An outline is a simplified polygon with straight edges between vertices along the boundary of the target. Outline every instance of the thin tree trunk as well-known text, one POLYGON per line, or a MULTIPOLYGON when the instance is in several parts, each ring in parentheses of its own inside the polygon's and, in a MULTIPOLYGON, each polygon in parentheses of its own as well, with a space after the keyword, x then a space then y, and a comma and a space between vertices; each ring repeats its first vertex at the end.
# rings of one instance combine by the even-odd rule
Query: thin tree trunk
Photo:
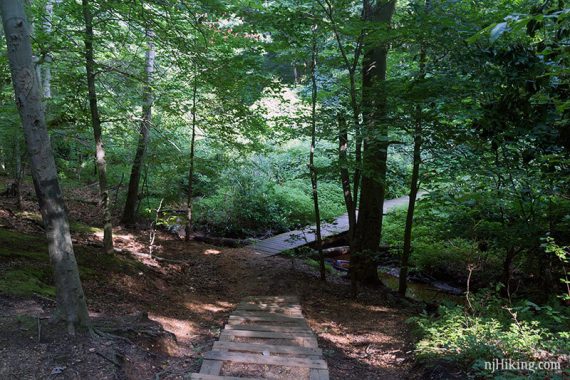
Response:
MULTIPOLYGON (((419 189, 419 176, 421 161, 421 154, 423 139, 423 130, 422 109, 419 103, 416 107, 416 114, 414 128, 414 140, 413 161, 412 174, 410 186, 409 200, 404 235, 403 250, 401 258, 400 268, 399 287, 398 291, 401 296, 405 296, 407 289, 407 280, 409 269, 409 259, 411 255, 411 247, 413 223, 416 202, 419 189)), ((426 51, 423 45, 420 47, 418 80, 422 81, 425 77, 426 73, 426 51)), ((430 0, 425 0, 425 6, 426 12, 430 10, 430 0)))
POLYGON ((8 53, 17 106, 19 111, 31 164, 31 171, 46 233, 50 260, 53 268, 56 291, 56 318, 65 321, 70 334, 74 334, 77 326, 90 326, 86 302, 72 245, 65 205, 58 180, 57 170, 51 146, 44 115, 40 85, 34 74, 34 69, 29 28, 22 1, 0 0, 0 11, 6 36, 8 53))
MULTIPOLYGON (((355 77, 356 73, 355 66, 349 70, 350 82, 350 93, 352 113, 354 129, 355 147, 355 164, 353 180, 353 201, 354 207, 358 204, 359 190, 361 178, 362 152, 362 140, 360 120, 360 109, 357 98, 357 94, 356 81, 355 77)), ((355 63, 357 63, 358 57, 355 57, 355 63)), ((357 47, 357 52, 361 51, 357 47)))
POLYGON ((409 260, 411 253, 411 246, 413 222, 416 201, 419 188, 419 175, 421 160, 422 132, 421 107, 417 106, 417 117, 414 135, 413 167, 410 187, 409 200, 405 227, 403 249, 401 260, 399 282, 399 291, 400 295, 405 296, 407 288, 407 281, 409 260))
POLYGON ((349 241, 353 240, 352 239, 356 222, 356 214, 355 205, 352 198, 350 178, 348 167, 347 153, 348 147, 348 135, 346 121, 343 115, 339 113, 337 118, 339 127, 339 158, 340 174, 345 204, 347 210, 349 225, 349 229, 348 233, 349 241))
POLYGON ((510 285, 512 276, 512 265, 515 257, 519 251, 513 247, 510 247, 507 251, 503 262, 502 281, 504 286, 501 290, 502 295, 510 299, 511 293, 510 285))
POLYGON ((326 273, 322 245, 321 226, 321 222, 318 195, 318 181, 316 168, 314 164, 314 159, 316 140, 316 113, 317 91, 316 73, 317 59, 317 49, 316 26, 313 26, 313 39, 312 46, 311 69, 311 89, 312 93, 311 102, 311 144, 309 160, 309 166, 311 178, 313 205, 314 204, 315 221, 316 225, 316 244, 319 255, 320 278, 322 281, 326 281, 326 273))
POLYGON ((21 189, 23 173, 22 156, 20 149, 20 139, 17 134, 15 144, 15 155, 16 165, 15 169, 16 199, 16 206, 18 210, 22 211, 23 208, 22 193, 21 189))
MULTIPOLYGON (((358 199, 361 173, 362 149, 362 144, 360 120, 360 108, 357 97, 356 76, 356 70, 360 57, 362 49, 362 42, 363 32, 359 37, 354 51, 355 52, 351 63, 343 44, 336 19, 334 16, 334 9, 332 3, 328 0, 323 1, 317 0, 319 4, 324 10, 328 17, 334 33, 337 44, 346 68, 349 74, 350 87, 349 90, 355 135, 355 165, 353 181, 353 189, 352 202, 355 206, 358 202, 358 199)), ((348 133, 346 140, 348 144, 348 133)))
MULTIPOLYGON (((359 213, 353 240, 351 244, 351 280, 353 295, 356 296, 358 282, 369 284, 380 284, 375 263, 369 252, 377 251, 380 243, 383 214, 383 206, 386 190, 387 153, 388 149, 388 129, 385 120, 387 109, 387 98, 384 86, 386 75, 388 46, 385 42, 379 44, 374 41, 365 41, 362 67, 363 81, 362 111, 363 115, 363 136, 362 176, 359 205, 359 213)), ((364 20, 388 27, 395 9, 395 0, 372 3, 368 0, 364 0, 364 20)))
POLYGON ((143 113, 141 122, 138 142, 129 182, 126 202, 121 222, 126 225, 134 225, 135 223, 141 173, 148 142, 151 123, 153 100, 152 83, 154 71, 154 65, 156 53, 153 41, 154 34, 151 30, 147 30, 146 36, 148 46, 146 54, 145 77, 145 84, 143 94, 143 113))
MULTIPOLYGON (((44 98, 51 98, 51 56, 48 52, 44 58, 43 69, 43 88, 44 98)), ((52 31, 53 7, 53 0, 47 0, 45 7, 46 18, 43 25, 46 35, 50 35, 52 31)))
POLYGON ((193 196, 193 186, 194 164, 195 146, 196 124, 197 81, 197 69, 196 71, 193 84, 192 107, 192 130, 191 134, 190 155, 190 161, 188 179, 188 186, 187 209, 187 221, 185 229, 185 241, 189 241, 192 228, 192 218, 193 196))
POLYGON ((112 224, 110 208, 110 201, 107 186, 107 182, 105 152, 102 139, 102 129, 98 107, 95 83, 95 66, 93 44, 94 35, 93 30, 93 17, 90 9, 89 0, 82 0, 82 4, 85 27, 85 34, 84 38, 88 93, 94 137, 96 148, 96 165, 98 174, 100 195, 101 195, 101 204, 104 216, 104 252, 108 254, 113 254, 113 249, 112 224))
POLYGON ((353 195, 354 205, 358 204, 360 187, 361 181, 362 153, 362 134, 359 122, 355 127, 355 167, 353 179, 353 195))

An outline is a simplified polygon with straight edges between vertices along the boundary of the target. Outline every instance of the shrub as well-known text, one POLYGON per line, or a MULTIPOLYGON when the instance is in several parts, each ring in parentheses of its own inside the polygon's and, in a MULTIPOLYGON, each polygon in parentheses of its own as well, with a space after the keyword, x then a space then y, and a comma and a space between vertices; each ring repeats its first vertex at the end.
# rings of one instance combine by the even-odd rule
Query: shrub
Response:
POLYGON ((568 311, 550 306, 540 307, 527 301, 521 301, 516 305, 506 305, 504 300, 497 297, 487 291, 473 296, 470 303, 472 307, 459 305, 449 306, 440 306, 438 318, 423 314, 410 320, 416 327, 421 337, 416 346, 416 352, 419 359, 423 361, 440 360, 453 361, 475 372, 483 370, 482 362, 490 362, 496 359, 506 359, 532 361, 555 361, 560 360, 569 353, 570 341, 570 334, 567 333, 569 316, 568 311), (555 328, 551 323, 553 318, 559 321, 555 328), (527 313, 529 305, 533 305, 533 313, 527 313))

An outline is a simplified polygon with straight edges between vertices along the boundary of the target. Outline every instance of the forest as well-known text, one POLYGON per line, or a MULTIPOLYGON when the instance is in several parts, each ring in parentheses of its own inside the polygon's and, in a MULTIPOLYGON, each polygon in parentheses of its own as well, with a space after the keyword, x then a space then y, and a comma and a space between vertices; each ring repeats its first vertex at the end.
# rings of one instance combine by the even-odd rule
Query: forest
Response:
POLYGON ((570 373, 570 4, 563 0, 0 0, 0 379, 157 379, 566 379, 570 373))

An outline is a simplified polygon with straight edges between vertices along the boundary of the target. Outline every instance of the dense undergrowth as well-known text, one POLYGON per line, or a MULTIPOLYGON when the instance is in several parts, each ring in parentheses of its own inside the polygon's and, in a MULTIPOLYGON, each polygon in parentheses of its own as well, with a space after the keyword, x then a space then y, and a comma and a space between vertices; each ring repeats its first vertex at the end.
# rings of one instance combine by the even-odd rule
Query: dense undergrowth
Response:
MULTIPOLYGON (((443 305, 439 307, 438 315, 434 316, 423 314, 410 320, 415 329, 419 339, 415 349, 419 360, 428 364, 441 361, 453 362, 462 367, 475 376, 489 377, 489 363, 498 360, 522 362, 549 362, 551 366, 560 365, 559 370, 568 366, 570 356, 570 313, 567 306, 561 306, 559 301, 554 299, 540 306, 528 300, 521 299, 511 302, 498 296, 491 289, 470 295, 467 305, 443 305)), ((538 379, 549 378, 564 378, 562 371, 542 371, 506 370, 499 368, 498 378, 520 378, 521 376, 538 379)))
MULTIPOLYGON (((291 142, 282 146, 270 147, 262 153, 251 153, 243 155, 219 150, 215 146, 205 143, 198 145, 194 183, 194 210, 193 219, 195 229, 214 235, 239 238, 267 236, 314 224, 314 208, 311 196, 311 184, 307 165, 309 152, 308 145, 301 142, 291 142)), ((336 159, 336 148, 331 144, 323 142, 317 153, 315 162, 319 177, 319 203, 322 221, 329 221, 346 212, 336 159)), ((154 188, 164 190, 150 192, 141 203, 141 213, 152 219, 160 201, 164 198, 165 209, 184 209, 187 190, 187 180, 184 173, 171 173, 171 175, 151 178, 154 188)), ((410 168, 408 156, 395 151, 390 160, 392 170, 388 174, 389 189, 387 199, 404 196, 410 168)))
MULTIPOLYGON (((565 268, 568 263, 567 248, 559 247, 551 236, 564 237, 560 233, 566 222, 563 216, 568 211, 568 201, 557 199, 557 214, 562 217, 555 230, 539 208, 548 206, 548 200, 534 201, 533 225, 516 218, 517 204, 502 202, 502 207, 510 212, 509 235, 498 221, 498 214, 492 204, 498 201, 489 195, 477 196, 464 192, 443 194, 435 191, 420 202, 416 214, 411 262, 412 269, 441 280, 452 282, 468 290, 464 302, 459 304, 442 302, 434 313, 424 313, 409 320, 417 335, 416 354, 419 360, 429 366, 444 362, 459 366, 470 376, 486 378, 564 378, 564 372, 548 370, 509 370, 492 373, 487 366, 494 361, 509 360, 519 362, 551 362, 563 369, 568 367, 570 360, 570 311, 568 307, 567 278, 565 268), (517 245, 517 252, 509 269, 509 281, 505 282, 505 260, 513 244, 517 245), (543 268, 551 264, 553 278, 546 289, 543 268)), ((385 221, 383 238, 391 247, 397 259, 407 210, 401 209, 388 214, 385 221)))

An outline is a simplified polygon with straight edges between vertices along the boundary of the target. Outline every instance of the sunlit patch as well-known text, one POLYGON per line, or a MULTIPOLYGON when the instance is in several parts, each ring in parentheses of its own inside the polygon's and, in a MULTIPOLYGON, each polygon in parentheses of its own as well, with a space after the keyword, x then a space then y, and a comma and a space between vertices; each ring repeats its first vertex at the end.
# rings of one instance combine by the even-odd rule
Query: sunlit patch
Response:
POLYGON ((392 310, 386 307, 380 306, 369 305, 365 305, 357 303, 352 303, 349 305, 353 308, 361 310, 365 310, 371 312, 393 312, 392 310))
POLYGON ((204 254, 207 255, 217 255, 223 252, 220 251, 215 249, 208 249, 204 251, 204 254))
MULTIPOLYGON (((199 329, 192 321, 172 318, 170 318, 149 313, 148 318, 160 324, 164 330, 170 332, 176 336, 176 340, 180 343, 188 342, 192 340, 194 336, 199 335, 199 329)), ((171 353, 172 354, 178 354, 176 353, 171 353)))
POLYGON ((185 302, 184 304, 188 310, 190 310, 194 313, 214 313, 223 312, 231 309, 235 306, 233 304, 226 302, 220 301, 214 304, 210 304, 199 302, 185 302))

